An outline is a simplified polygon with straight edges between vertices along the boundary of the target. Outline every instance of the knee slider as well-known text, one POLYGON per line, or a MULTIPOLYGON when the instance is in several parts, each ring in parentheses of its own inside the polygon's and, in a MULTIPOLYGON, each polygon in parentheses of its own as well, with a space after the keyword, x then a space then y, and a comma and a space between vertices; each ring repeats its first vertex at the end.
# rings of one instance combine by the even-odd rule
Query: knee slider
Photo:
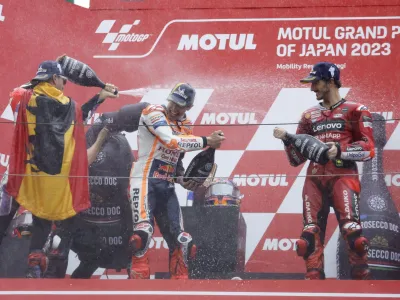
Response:
POLYGON ((367 252, 368 252, 369 246, 369 241, 365 237, 361 235, 362 233, 362 229, 360 225, 356 222, 346 222, 342 227, 341 231, 344 238, 347 242, 351 250, 352 250, 361 255, 367 252))
POLYGON ((135 225, 133 229, 133 234, 130 240, 130 245, 133 249, 135 256, 140 257, 144 255, 147 251, 149 247, 154 230, 151 224, 147 222, 142 222, 140 223, 135 225))
POLYGON ((302 257, 306 259, 309 256, 315 251, 316 245, 316 238, 320 239, 319 238, 320 229, 317 225, 311 224, 305 226, 299 240, 296 241, 296 249, 297 255, 302 257))

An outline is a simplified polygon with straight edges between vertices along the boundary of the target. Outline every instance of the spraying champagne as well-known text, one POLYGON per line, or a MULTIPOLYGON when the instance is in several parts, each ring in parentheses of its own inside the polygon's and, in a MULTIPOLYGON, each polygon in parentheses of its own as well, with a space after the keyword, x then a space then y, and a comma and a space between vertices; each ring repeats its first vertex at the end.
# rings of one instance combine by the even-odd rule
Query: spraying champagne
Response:
POLYGON ((306 134, 294 134, 286 133, 286 137, 285 139, 288 143, 292 144, 294 148, 295 148, 306 158, 314 162, 324 165, 328 163, 329 159, 327 153, 330 147, 318 139, 310 135, 306 134))
POLYGON ((202 151, 195 156, 190 163, 185 173, 183 181, 186 182, 191 179, 199 184, 203 184, 209 176, 213 170, 215 158, 215 149, 210 147, 206 150, 202 151))
MULTIPOLYGON (((67 56, 68 55, 64 55, 56 59, 60 64, 63 70, 65 76, 72 82, 78 85, 89 87, 99 87, 103 89, 106 87, 106 84, 101 81, 96 74, 93 69, 86 64, 75 59, 67 56)), ((118 90, 115 90, 114 93, 116 95, 118 94, 118 90)))

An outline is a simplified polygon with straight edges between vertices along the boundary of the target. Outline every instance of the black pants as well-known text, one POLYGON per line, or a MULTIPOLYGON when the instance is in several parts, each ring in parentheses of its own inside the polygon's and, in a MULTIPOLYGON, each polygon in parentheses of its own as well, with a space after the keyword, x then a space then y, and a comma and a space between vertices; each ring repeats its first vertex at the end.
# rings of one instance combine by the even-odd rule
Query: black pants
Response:
POLYGON ((116 222, 101 224, 90 223, 78 215, 70 219, 69 221, 57 222, 48 239, 51 240, 58 236, 61 240, 59 247, 50 251, 48 255, 49 261, 49 268, 45 275, 46 278, 65 278, 68 261, 68 254, 71 249, 77 254, 81 263, 71 276, 71 278, 90 278, 97 268, 120 269, 125 269, 130 262, 131 254, 129 250, 129 239, 132 233, 132 221, 122 219, 116 222))
POLYGON ((10 214, 9 214, 5 216, 0 216, 0 245, 2 241, 7 232, 7 230, 14 216, 20 205, 13 199, 10 214))

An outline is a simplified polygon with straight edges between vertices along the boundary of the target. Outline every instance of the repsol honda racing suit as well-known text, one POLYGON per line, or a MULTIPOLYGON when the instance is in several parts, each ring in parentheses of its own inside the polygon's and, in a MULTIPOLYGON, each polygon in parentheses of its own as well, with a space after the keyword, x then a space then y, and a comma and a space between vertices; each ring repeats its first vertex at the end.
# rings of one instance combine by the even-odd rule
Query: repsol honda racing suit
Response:
MULTIPOLYGON (((367 107, 359 104, 343 99, 328 109, 319 104, 305 111, 297 128, 297 134, 308 134, 314 136, 324 142, 334 142, 338 149, 337 157, 324 165, 310 162, 303 190, 303 219, 304 227, 300 238, 297 243, 297 253, 304 258, 306 265, 306 279, 324 279, 324 246, 325 232, 330 205, 333 207, 339 224, 342 236, 347 243, 347 248, 351 270, 352 279, 369 279, 370 275, 367 263, 368 240, 362 236, 362 229, 360 223, 359 203, 360 185, 356 161, 365 161, 374 157, 374 142, 371 115, 367 107)), ((291 165, 298 166, 307 160, 291 145, 284 141, 287 154, 291 165)))
POLYGON ((138 131, 138 159, 134 164, 131 174, 130 191, 130 198, 133 212, 134 224, 134 234, 130 240, 139 250, 134 253, 130 270, 130 278, 140 278, 147 279, 151 276, 147 251, 152 237, 155 217, 161 233, 168 245, 170 251, 169 262, 169 267, 171 278, 176 279, 188 278, 188 260, 193 253, 192 238, 188 233, 184 232, 182 216, 174 185, 174 177, 183 175, 184 171, 180 161, 183 152, 204 149, 207 145, 206 137, 192 136, 192 123, 186 118, 179 121, 168 120, 165 106, 151 105, 143 110, 138 131))

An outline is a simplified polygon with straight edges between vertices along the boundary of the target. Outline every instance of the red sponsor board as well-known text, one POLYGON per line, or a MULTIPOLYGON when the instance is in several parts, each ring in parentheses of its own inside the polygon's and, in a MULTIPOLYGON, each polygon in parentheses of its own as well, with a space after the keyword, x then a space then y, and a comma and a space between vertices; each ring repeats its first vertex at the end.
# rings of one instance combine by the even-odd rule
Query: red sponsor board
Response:
MULTIPOLYGON (((214 130, 222 129, 228 139, 216 155, 218 166, 217 177, 229 177, 235 180, 244 196, 241 208, 247 223, 246 272, 297 273, 304 271, 303 261, 294 254, 293 244, 300 235, 302 227, 301 212, 301 192, 304 179, 304 167, 293 168, 289 165, 281 143, 272 137, 272 129, 278 124, 293 132, 302 111, 316 103, 315 96, 308 87, 299 83, 299 79, 307 75, 314 63, 323 60, 330 60, 340 66, 343 86, 341 92, 342 96, 367 105, 372 112, 378 112, 387 119, 387 143, 384 153, 386 179, 396 208, 400 206, 400 175, 399 163, 400 135, 398 99, 399 91, 400 8, 397 1, 382 1, 380 6, 348 7, 353 1, 339 1, 341 6, 324 8, 328 1, 319 1, 321 6, 301 7, 294 9, 279 9, 279 3, 291 7, 294 1, 276 1, 275 7, 260 7, 256 9, 236 9, 245 2, 222 1, 221 9, 201 9, 208 5, 189 10, 168 9, 156 10, 128 10, 135 1, 93 1, 93 11, 74 6, 61 0, 36 1, 34 6, 29 0, 1 1, 0 30, 2 42, 0 59, 1 97, 0 103, 2 140, 0 147, 1 173, 5 170, 8 159, 12 128, 7 96, 12 89, 33 78, 40 61, 55 58, 63 53, 89 64, 103 81, 115 83, 121 91, 132 90, 134 96, 122 95, 117 100, 107 100, 96 113, 116 110, 123 105, 142 101, 162 103, 170 89, 178 82, 187 81, 197 88, 196 106, 188 113, 196 125, 194 130, 197 135, 206 135, 214 130)), ((333 214, 329 219, 326 240, 326 268, 328 278, 336 277, 335 247, 338 236, 336 221, 333 214)), ((151 255, 152 272, 168 270, 168 251, 162 246, 160 238, 155 236, 151 255)), ((99 90, 92 88, 84 88, 67 83, 66 94, 82 103, 99 90)), ((127 134, 132 147, 136 151, 136 135, 127 134)), ((185 191, 177 189, 181 203, 185 204, 185 191)), ((185 159, 186 165, 196 153, 190 153, 185 159)))

